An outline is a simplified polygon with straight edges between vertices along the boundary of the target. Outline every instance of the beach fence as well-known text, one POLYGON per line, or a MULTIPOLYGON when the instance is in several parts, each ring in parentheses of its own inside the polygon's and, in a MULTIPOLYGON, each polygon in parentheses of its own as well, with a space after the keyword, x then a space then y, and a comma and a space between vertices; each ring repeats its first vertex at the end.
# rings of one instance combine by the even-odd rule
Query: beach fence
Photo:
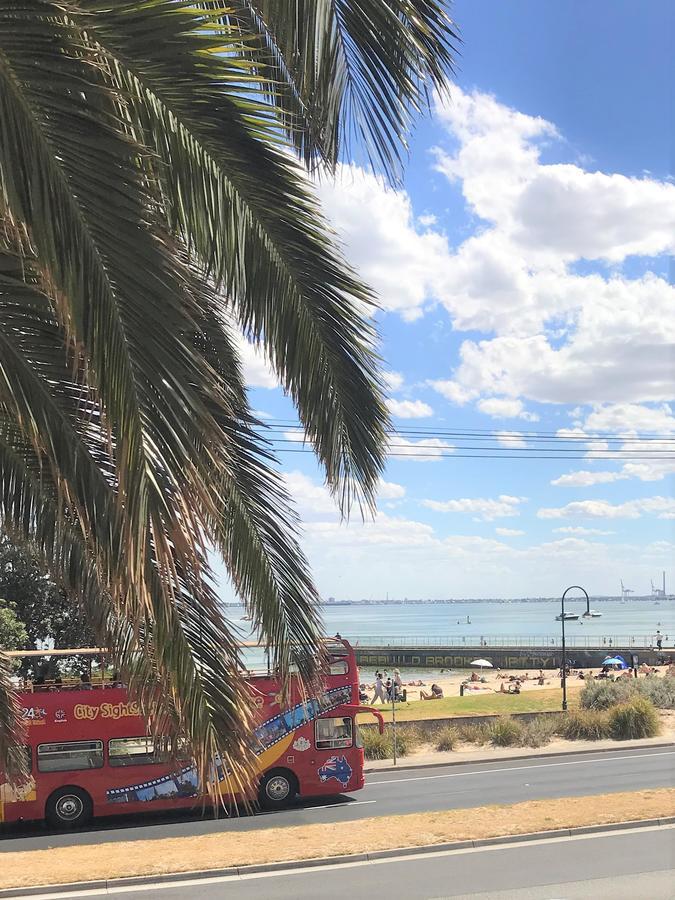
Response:
MULTIPOLYGON (((445 635, 417 635, 398 636, 379 635, 353 636, 349 639, 354 647, 382 648, 406 648, 410 647, 429 648, 448 648, 479 647, 500 649, 557 648, 561 646, 561 634, 552 635, 489 635, 471 634, 445 635)), ((651 649, 654 645, 654 634, 618 635, 566 635, 566 647, 595 649, 616 647, 642 649, 651 649)), ((669 641, 671 636, 664 634, 664 640, 669 641)))

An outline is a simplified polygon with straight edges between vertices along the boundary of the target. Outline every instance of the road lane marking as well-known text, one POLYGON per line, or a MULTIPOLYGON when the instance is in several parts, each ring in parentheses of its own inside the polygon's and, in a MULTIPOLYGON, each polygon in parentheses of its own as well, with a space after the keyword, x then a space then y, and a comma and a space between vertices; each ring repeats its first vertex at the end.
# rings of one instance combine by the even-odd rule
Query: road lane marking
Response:
MULTIPOLYGON (((342 802, 317 806, 305 807, 301 808, 301 812, 310 812, 314 810, 318 810, 336 808, 345 808, 350 809, 357 805, 365 805, 379 802, 375 800, 363 800, 361 801, 342 802)), ((288 813, 288 810, 284 811, 288 813)))
MULTIPOLYGON (((297 812, 310 812, 313 810, 333 808, 351 808, 357 805, 363 805, 376 803, 376 800, 363 800, 357 801, 348 800, 330 804, 314 806, 295 806, 284 809, 263 811, 256 813, 250 818, 255 819, 266 817, 272 817, 297 812)), ((245 832, 250 829, 244 829, 245 832)))
POLYGON ((539 764, 486 769, 469 772, 455 772, 451 773, 390 779, 377 781, 367 780, 367 787, 371 788, 379 785, 390 784, 396 784, 415 781, 467 777, 480 775, 484 776, 493 773, 527 770, 532 771, 533 769, 579 765, 590 765, 610 762, 675 755, 675 751, 625 756, 610 757, 539 764))

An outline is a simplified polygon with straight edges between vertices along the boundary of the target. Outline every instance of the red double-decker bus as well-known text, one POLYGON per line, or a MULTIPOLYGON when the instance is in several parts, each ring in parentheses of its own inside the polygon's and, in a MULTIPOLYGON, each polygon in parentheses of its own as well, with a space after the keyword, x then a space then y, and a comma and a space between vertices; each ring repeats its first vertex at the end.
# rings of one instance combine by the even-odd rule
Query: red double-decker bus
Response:
MULTIPOLYGON (((166 757, 163 747, 154 747, 137 704, 119 681, 105 679, 103 666, 98 677, 87 677, 73 684, 40 679, 17 689, 24 725, 24 746, 30 775, 26 778, 12 780, 0 771, 0 822, 47 819, 54 827, 80 827, 92 817, 196 806, 209 799, 202 794, 193 761, 166 757)), ((320 695, 314 698, 303 697, 298 684, 292 684, 287 700, 283 702, 278 681, 269 673, 247 676, 258 711, 253 741, 260 771, 258 800, 265 807, 284 807, 296 798, 356 791, 364 786, 364 754, 355 717, 359 712, 372 711, 383 728, 381 715, 369 707, 360 707, 358 671, 353 651, 347 640, 326 640, 328 662, 320 695)), ((45 651, 44 656, 102 656, 102 650, 45 651)), ((225 773, 219 761, 214 759, 213 778, 225 785, 225 773)), ((223 794, 225 802, 236 799, 223 794)), ((16 656, 37 655, 18 652, 16 656)))

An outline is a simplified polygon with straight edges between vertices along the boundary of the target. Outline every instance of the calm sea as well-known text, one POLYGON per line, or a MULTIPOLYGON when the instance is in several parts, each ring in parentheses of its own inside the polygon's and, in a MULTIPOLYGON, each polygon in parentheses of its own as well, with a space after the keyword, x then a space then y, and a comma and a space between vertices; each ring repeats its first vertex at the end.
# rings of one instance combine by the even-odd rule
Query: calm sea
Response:
MULTIPOLYGON (((449 604, 402 605, 392 604, 337 606, 326 605, 322 609, 326 635, 338 633, 353 642, 384 637, 404 639, 408 637, 451 638, 459 644, 477 642, 482 638, 528 638, 560 635, 560 624, 554 620, 560 609, 560 601, 532 602, 467 602, 449 604)), ((668 646, 675 640, 675 600, 653 601, 624 601, 591 601, 591 608, 603 613, 600 618, 586 619, 568 623, 566 629, 569 636, 583 635, 587 638, 620 637, 653 635, 658 628, 668 638, 668 646)), ((227 613, 232 622, 247 631, 247 622, 241 621, 245 611, 240 607, 229 607, 227 613)), ((566 602, 566 610, 582 613, 585 609, 585 602, 574 601, 566 602)))

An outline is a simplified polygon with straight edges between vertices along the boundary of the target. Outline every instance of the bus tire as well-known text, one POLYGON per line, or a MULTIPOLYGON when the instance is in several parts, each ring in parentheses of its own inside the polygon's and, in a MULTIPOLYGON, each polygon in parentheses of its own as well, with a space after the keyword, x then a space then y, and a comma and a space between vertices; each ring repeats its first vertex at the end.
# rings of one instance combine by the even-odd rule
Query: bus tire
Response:
POLYGON ((84 825, 92 818, 93 806, 91 798, 87 792, 75 786, 65 786, 53 792, 47 800, 45 815, 47 820, 52 827, 63 829, 80 827, 84 825))
POLYGON ((291 804, 298 792, 298 784, 296 776, 290 771, 286 769, 273 769, 266 773, 261 780, 259 788, 259 799, 261 806, 267 809, 281 809, 291 804))

